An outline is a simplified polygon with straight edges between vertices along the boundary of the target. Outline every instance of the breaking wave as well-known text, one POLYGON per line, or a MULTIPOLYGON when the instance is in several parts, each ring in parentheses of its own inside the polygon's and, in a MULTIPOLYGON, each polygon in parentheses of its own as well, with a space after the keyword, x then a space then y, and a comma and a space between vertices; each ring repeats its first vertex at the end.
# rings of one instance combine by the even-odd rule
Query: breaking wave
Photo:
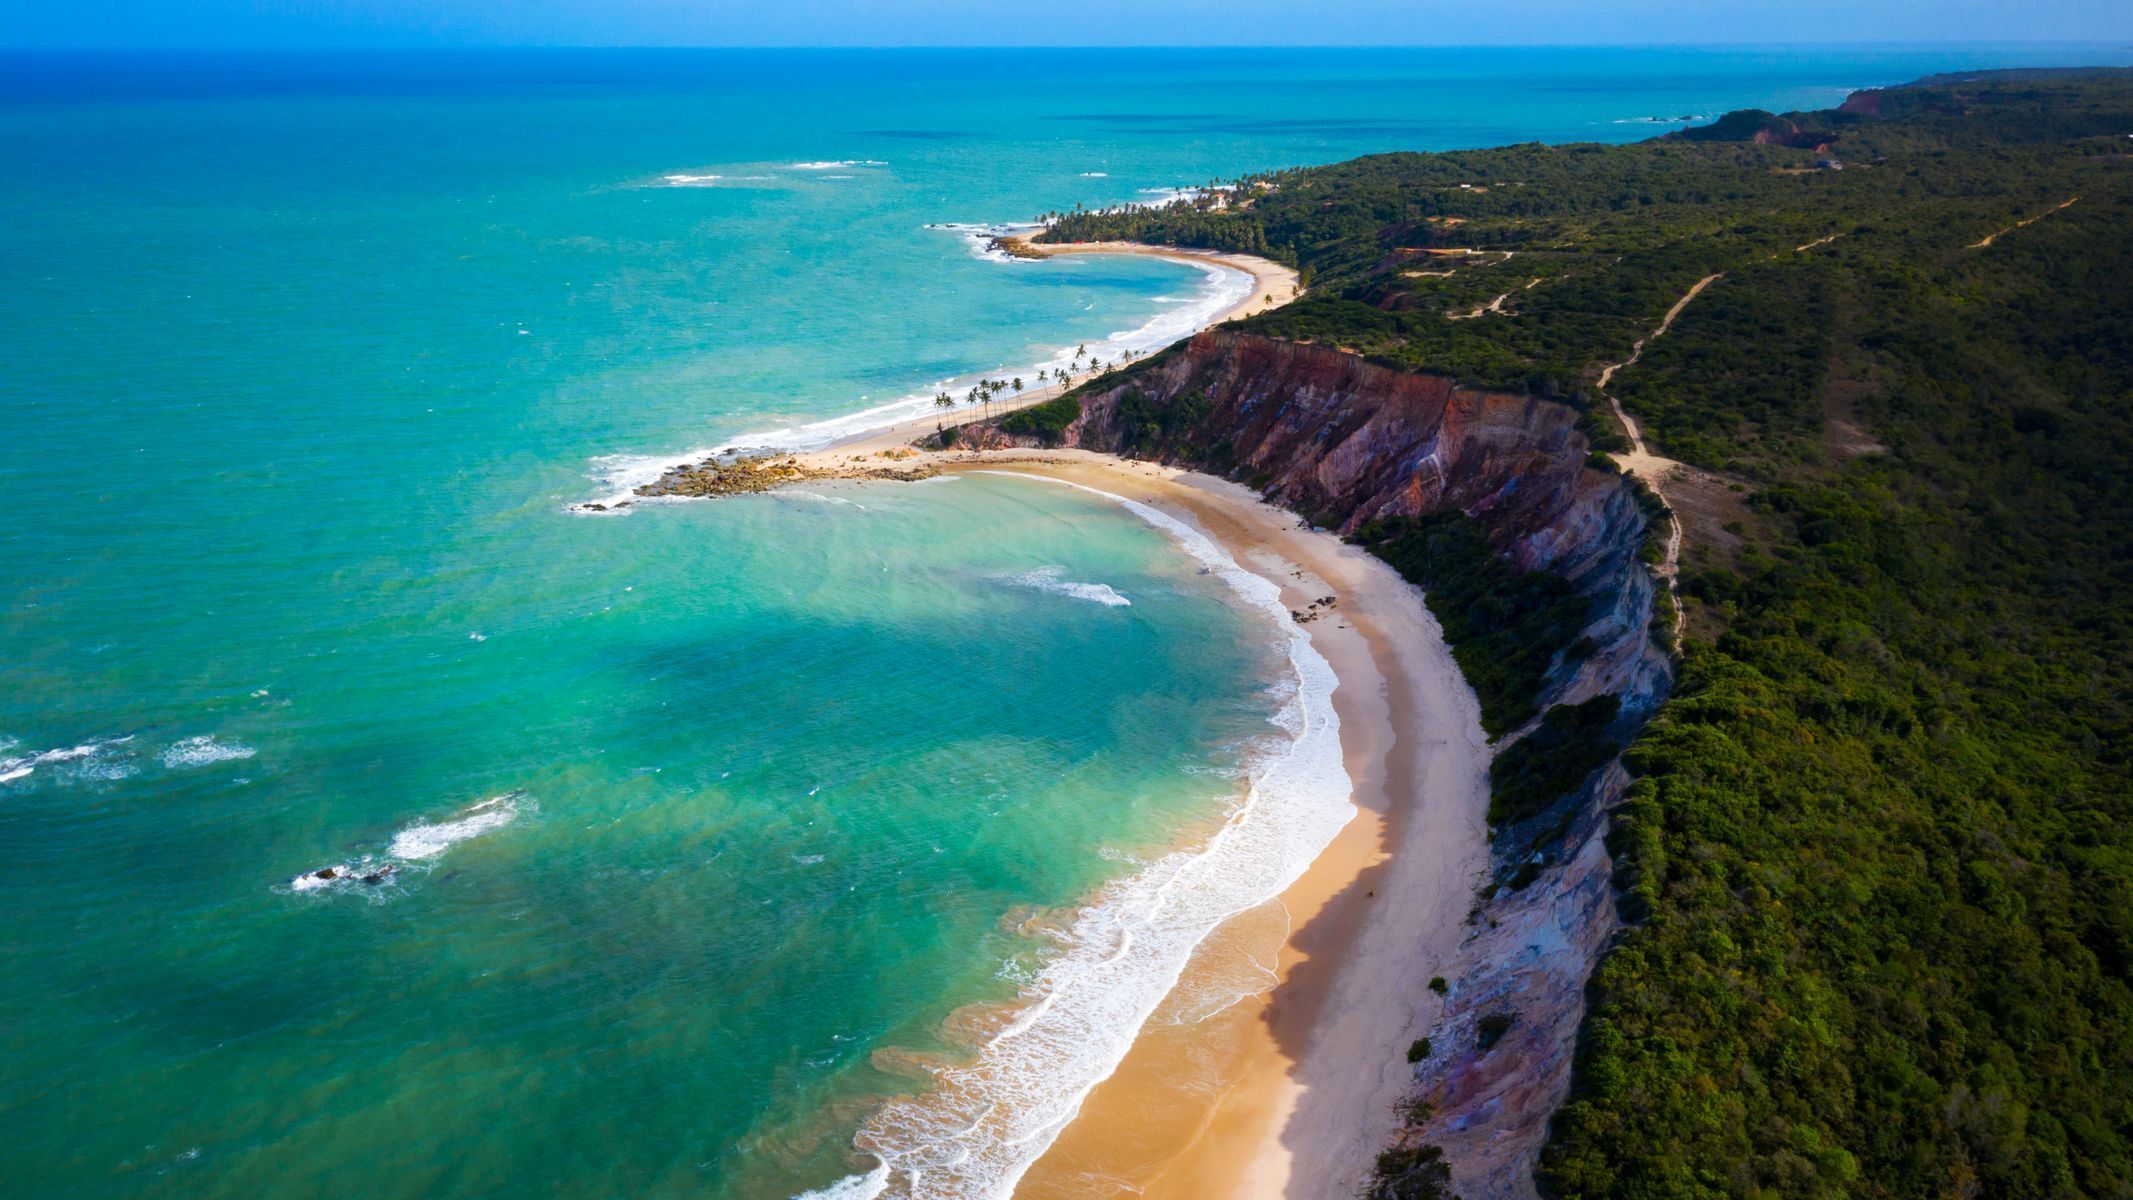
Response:
POLYGON ((518 814, 517 802, 524 794, 515 792, 485 800, 469 807, 455 820, 435 824, 419 823, 398 832, 387 852, 395 858, 414 861, 435 858, 457 843, 499 829, 512 822, 518 814))
MULTIPOLYGON (((598 456, 590 461, 600 494, 596 498, 569 506, 572 512, 612 515, 646 502, 634 489, 653 483, 672 469, 732 455, 814 450, 935 413, 933 396, 940 391, 961 392, 980 376, 974 375, 936 381, 897 399, 852 413, 779 429, 742 432, 719 442, 674 454, 598 456)), ((1144 323, 1085 346, 1089 353, 1109 361, 1128 349, 1138 355, 1154 352, 1195 333, 1251 295, 1255 282, 1249 273, 1211 260, 1186 263, 1203 274, 1199 291, 1181 302, 1167 303, 1144 323)), ((992 377, 1033 376, 1040 370, 1051 371, 1075 365, 1074 347, 1062 347, 1046 360, 1017 367, 1002 367, 982 374, 992 377)), ((973 238, 979 230, 1026 231, 1035 226, 931 225, 973 238)))
POLYGON ((1063 580, 1064 568, 1057 566, 1046 566, 1009 577, 1008 581, 1019 586, 1090 602, 1109 607, 1131 606, 1131 600, 1106 584, 1063 580))
POLYGON ((1218 831, 1196 848, 1174 851, 1109 885, 1072 917, 1058 952, 1024 988, 1013 1020, 978 1049, 973 1062, 936 1068, 931 1092, 890 1102, 864 1125, 853 1144, 878 1163, 873 1170, 804 1195, 800 1200, 869 1200, 895 1184, 917 1200, 1003 1200, 1077 1112, 1087 1093, 1115 1070, 1140 1030, 1177 983, 1200 943, 1226 920, 1280 895, 1355 814, 1331 697, 1337 682, 1330 666, 1288 616, 1277 585, 1239 567, 1231 556, 1197 530, 1150 506, 1076 484, 1065 484, 1111 499, 1162 531, 1231 587, 1245 607, 1282 632, 1295 684, 1274 721, 1287 736, 1280 748, 1253 761, 1246 790, 1218 831))
POLYGON ((132 734, 118 737, 92 740, 72 746, 15 755, 5 754, 17 745, 12 739, 0 741, 0 784, 17 782, 31 777, 39 768, 62 764, 74 764, 76 769, 94 778, 115 779, 134 773, 131 764, 111 761, 114 757, 128 753, 117 749, 133 741, 132 734))
POLYGON ((199 736, 182 740, 165 749, 160 757, 162 764, 169 768, 193 767, 228 761, 248 759, 256 754, 256 749, 235 743, 221 743, 211 736, 199 736))
POLYGON ((530 803, 523 791, 514 791, 467 806, 448 821, 436 822, 419 821, 400 830, 382 854, 368 855, 304 872, 286 881, 285 890, 296 893, 368 889, 384 891, 397 884, 404 872, 429 870, 436 860, 459 843, 510 825, 530 803))

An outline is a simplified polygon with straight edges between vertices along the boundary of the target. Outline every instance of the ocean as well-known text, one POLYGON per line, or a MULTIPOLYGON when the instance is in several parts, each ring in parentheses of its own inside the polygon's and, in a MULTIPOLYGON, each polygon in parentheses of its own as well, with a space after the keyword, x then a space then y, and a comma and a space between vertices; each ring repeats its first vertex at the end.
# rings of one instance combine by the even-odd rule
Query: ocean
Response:
POLYGON ((806 447, 916 411, 958 379, 1029 372, 1078 346, 1155 348, 1223 306, 1232 277, 1152 258, 1014 262, 983 253, 983 229, 1056 209, 1152 201, 1237 173, 1387 150, 1650 137, 1681 115, 1828 106, 1850 89, 1970 66, 2127 60, 2125 50, 2039 47, 1881 50, 603 51, 7 56, 0 66, 0 500, 0 948, 0 1167, 14 1196, 557 1195, 615 1196, 1004 1195, 1177 976, 1183 955, 1346 817, 1323 669, 1263 593, 1188 530, 1082 490, 998 474, 579 512, 693 451, 735 443, 806 447))

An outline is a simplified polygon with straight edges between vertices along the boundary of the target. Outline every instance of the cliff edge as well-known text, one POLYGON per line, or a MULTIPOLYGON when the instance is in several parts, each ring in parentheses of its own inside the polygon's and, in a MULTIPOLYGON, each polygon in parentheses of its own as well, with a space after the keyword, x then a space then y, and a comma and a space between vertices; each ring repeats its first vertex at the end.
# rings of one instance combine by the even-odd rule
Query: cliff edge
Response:
MULTIPOLYGON (((1203 332, 1171 352, 1058 401, 1049 418, 967 427, 961 436, 977 444, 1070 446, 1174 463, 1239 478, 1312 522, 1354 537, 1391 520, 1457 512, 1473 522, 1502 560, 1564 580, 1584 602, 1581 637, 1549 663, 1533 711, 1613 697, 1611 745, 1625 745, 1664 698, 1673 678, 1669 655, 1653 634, 1654 583, 1640 557, 1651 519, 1637 486, 1593 457, 1574 407, 1528 396, 1467 388, 1448 378, 1399 371, 1334 348, 1217 329, 1203 332)), ((1431 1027, 1414 1031, 1431 1049, 1415 1067, 1416 1097, 1430 1107, 1406 1140, 1443 1147, 1456 1190, 1470 1199, 1535 1195, 1534 1168, 1552 1115, 1567 1096, 1586 980, 1619 926, 1606 836, 1608 815, 1630 781, 1615 755, 1540 810, 1496 826, 1491 881, 1477 901, 1457 961, 1444 965, 1444 998, 1431 1027)), ((1542 724, 1537 718, 1497 739, 1499 754, 1542 724)))

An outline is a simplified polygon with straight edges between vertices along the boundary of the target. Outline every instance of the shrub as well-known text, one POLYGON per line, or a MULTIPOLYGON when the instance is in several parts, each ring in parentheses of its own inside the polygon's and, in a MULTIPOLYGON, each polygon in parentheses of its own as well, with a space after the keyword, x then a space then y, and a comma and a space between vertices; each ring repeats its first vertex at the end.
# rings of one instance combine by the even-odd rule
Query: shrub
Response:
POLYGON ((1450 1170, 1444 1162, 1442 1148, 1434 1145, 1400 1145, 1378 1154, 1372 1178, 1361 1192, 1362 1200, 1438 1200, 1449 1197, 1450 1170))
POLYGON ((1006 415, 996 425, 1005 434, 1035 438, 1045 447, 1057 446, 1063 439, 1065 432, 1081 415, 1080 400, 1071 394, 1036 404, 1006 415))
POLYGON ((1540 812, 1556 800, 1578 788, 1595 771, 1614 756, 1619 746, 1612 730, 1619 711, 1619 699, 1609 693, 1575 705, 1557 705, 1548 710, 1539 728, 1499 754, 1491 767, 1490 821, 1498 825, 1513 823, 1540 812))
POLYGON ((1369 523, 1358 532, 1361 543, 1425 591, 1425 601, 1438 620, 1463 674, 1480 699, 1483 728, 1494 738, 1530 720, 1551 664, 1574 658, 1589 605, 1568 582, 1542 571, 1522 571, 1494 552, 1475 520, 1455 511, 1416 518, 1397 518, 1369 523))

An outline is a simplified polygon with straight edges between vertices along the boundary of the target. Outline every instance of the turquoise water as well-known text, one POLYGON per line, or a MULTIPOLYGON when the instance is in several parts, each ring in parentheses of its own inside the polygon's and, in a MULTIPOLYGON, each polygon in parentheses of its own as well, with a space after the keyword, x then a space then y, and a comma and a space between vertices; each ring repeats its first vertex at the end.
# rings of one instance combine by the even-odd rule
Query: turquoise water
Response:
POLYGON ((569 514, 628 464, 754 433, 781 440, 971 373, 1037 364, 1063 348, 1190 317, 1209 284, 1193 269, 1151 260, 1000 264, 939 224, 1017 221, 1045 209, 1132 201, 1236 172, 1389 149, 1648 136, 1647 116, 1825 105, 1851 87, 1984 63, 2103 60, 2100 50, 1883 52, 516 53, 254 59, 7 59, 0 73, 0 505, 0 908, 1 1169, 20 1196, 536 1195, 786 1197, 868 1169, 890 1095, 930 1095, 925 1062, 970 1059, 967 1011, 1038 988, 1075 947, 1025 920, 1101 897, 1219 817, 1281 745, 1294 668, 1263 618, 1165 534, 1098 497, 1001 476, 643 508, 618 519, 569 514), (291 879, 324 867, 356 869, 358 881, 291 879))

